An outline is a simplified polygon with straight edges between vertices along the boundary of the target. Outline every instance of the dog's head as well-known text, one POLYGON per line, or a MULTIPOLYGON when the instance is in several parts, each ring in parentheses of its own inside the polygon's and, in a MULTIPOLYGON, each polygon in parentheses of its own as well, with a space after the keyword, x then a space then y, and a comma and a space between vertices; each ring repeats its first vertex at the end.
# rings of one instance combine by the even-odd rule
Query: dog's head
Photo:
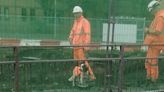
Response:
POLYGON ((80 64, 81 71, 83 72, 87 72, 88 68, 87 67, 83 62, 82 64, 80 64))

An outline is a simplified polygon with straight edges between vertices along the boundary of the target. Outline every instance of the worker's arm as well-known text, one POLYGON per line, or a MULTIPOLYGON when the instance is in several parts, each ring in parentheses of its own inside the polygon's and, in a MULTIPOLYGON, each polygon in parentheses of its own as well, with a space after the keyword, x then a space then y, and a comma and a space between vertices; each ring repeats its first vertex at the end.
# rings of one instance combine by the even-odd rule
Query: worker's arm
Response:
POLYGON ((71 29, 71 31, 68 39, 70 43, 71 44, 72 44, 73 34, 72 36, 73 32, 71 29))
POLYGON ((84 44, 89 44, 91 40, 91 31, 90 33, 91 30, 89 21, 86 20, 83 25, 84 35, 85 35, 84 40, 84 44))
POLYGON ((69 38, 68 39, 70 43, 71 44, 72 44, 73 34, 75 27, 75 21, 70 32, 69 38))
POLYGON ((154 35, 158 35, 163 34, 164 28, 164 18, 162 17, 158 17, 155 22, 153 26, 153 28, 149 28, 147 33, 150 34, 154 35))
MULTIPOLYGON (((84 41, 84 45, 89 45, 91 41, 91 31, 90 33, 91 30, 89 21, 86 20, 83 25, 84 35, 85 35, 83 41, 84 41)), ((87 51, 89 50, 89 47, 87 47, 83 48, 87 51)))

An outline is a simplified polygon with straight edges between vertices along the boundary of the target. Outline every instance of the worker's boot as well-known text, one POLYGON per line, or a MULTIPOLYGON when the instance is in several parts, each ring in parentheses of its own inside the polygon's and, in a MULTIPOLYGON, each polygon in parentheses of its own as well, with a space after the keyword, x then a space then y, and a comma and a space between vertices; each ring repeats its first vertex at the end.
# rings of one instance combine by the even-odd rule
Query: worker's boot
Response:
POLYGON ((152 78, 151 80, 151 84, 150 89, 153 90, 157 90, 158 88, 157 80, 152 78))
POLYGON ((149 86, 151 83, 151 79, 146 79, 146 80, 145 84, 146 82, 145 87, 149 87, 149 86))
POLYGON ((148 77, 145 81, 145 86, 143 88, 146 90, 150 90, 151 83, 151 79, 149 78, 148 77))

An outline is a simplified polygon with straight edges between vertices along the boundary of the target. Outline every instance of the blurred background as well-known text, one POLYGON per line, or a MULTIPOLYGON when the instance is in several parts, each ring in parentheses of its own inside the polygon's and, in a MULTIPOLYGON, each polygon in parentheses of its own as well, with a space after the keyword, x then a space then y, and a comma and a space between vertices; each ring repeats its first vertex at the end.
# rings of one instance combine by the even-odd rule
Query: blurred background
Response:
MULTIPOLYGON (((145 62, 146 51, 141 46, 135 44, 142 44, 144 39, 144 31, 145 27, 149 25, 153 17, 147 10, 147 6, 150 0, 0 0, 0 33, 1 43, 7 43, 7 46, 1 46, 0 51, 0 92, 110 92, 111 88, 113 92, 145 92, 155 86, 146 86, 146 72, 144 66, 145 62), (74 6, 78 5, 82 7, 84 16, 90 21, 91 25, 92 43, 96 44, 92 49, 92 50, 87 53, 87 57, 92 60, 89 62, 95 74, 97 79, 91 87, 85 88, 72 87, 72 84, 68 82, 68 78, 72 75, 72 70, 74 67, 74 62, 72 53, 72 49, 66 43, 68 42, 68 38, 74 19, 72 12, 74 6), (47 47, 36 43, 43 40, 54 41, 58 42, 57 46, 52 45, 47 47), (24 40, 26 44, 22 46, 13 46, 13 44, 17 43, 17 40, 24 40), (104 45, 104 43, 112 43, 109 47, 104 45), (123 46, 125 51, 120 51, 123 46), (2 40, 4 39, 10 39, 3 42, 2 40), (63 41, 65 43, 60 46, 63 41), (134 45, 127 46, 132 43, 134 45), (102 48, 98 45, 103 45, 102 48)), ((159 59, 160 74, 158 84, 159 89, 163 89, 164 77, 163 68, 163 59, 159 59)), ((161 54, 162 57, 164 54, 161 54)))

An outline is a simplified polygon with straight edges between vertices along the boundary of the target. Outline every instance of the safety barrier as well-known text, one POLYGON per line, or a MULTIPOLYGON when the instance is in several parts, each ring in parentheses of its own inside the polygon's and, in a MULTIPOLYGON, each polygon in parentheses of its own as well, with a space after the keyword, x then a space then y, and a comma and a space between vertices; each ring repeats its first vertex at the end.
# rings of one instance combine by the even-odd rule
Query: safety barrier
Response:
MULTIPOLYGON (((71 75, 73 67, 73 64, 75 60, 71 59, 72 54, 71 53, 70 48, 75 46, 55 44, 57 45, 27 46, 20 46, 14 45, 8 45, 1 46, 1 52, 5 52, 5 54, 9 54, 13 57, 5 56, 1 55, 2 62, 0 62, 0 91, 3 92, 85 92, 111 92, 110 89, 113 92, 145 92, 153 90, 159 90, 156 92, 162 92, 163 86, 163 76, 164 76, 162 72, 160 72, 159 81, 157 85, 159 89, 152 89, 152 85, 146 86, 146 77, 144 66, 144 62, 146 58, 144 51, 140 49, 136 49, 145 45, 138 45, 114 44, 110 44, 100 45, 102 44, 87 45, 90 47, 102 47, 111 48, 107 50, 105 49, 95 49, 88 53, 97 52, 99 54, 90 54, 90 58, 87 59, 91 65, 96 76, 96 79, 89 88, 84 88, 72 87, 72 86, 68 79, 71 75), (63 58, 59 60, 59 56, 56 56, 56 58, 52 58, 54 54, 58 54, 63 58), (124 49, 129 47, 132 49, 134 46, 135 50, 130 50, 124 49), (44 52, 48 52, 45 54, 40 54, 44 52), (44 58, 47 56, 49 58, 44 58)), ((159 63, 160 71, 163 71, 162 65, 163 57, 159 57, 159 63)))

